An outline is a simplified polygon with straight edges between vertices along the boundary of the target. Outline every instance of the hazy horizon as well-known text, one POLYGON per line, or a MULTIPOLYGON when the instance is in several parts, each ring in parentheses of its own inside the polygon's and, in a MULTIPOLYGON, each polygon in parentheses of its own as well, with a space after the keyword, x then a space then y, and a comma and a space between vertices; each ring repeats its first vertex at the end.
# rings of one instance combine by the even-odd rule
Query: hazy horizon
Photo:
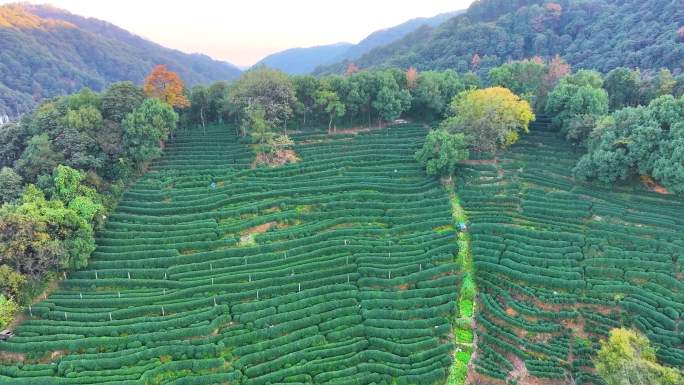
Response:
MULTIPOLYGON (((299 0, 285 2, 274 0, 256 0, 240 4, 200 0, 193 1, 190 8, 186 1, 142 1, 122 0, 114 2, 79 0, 28 0, 33 4, 49 4, 66 10, 74 14, 104 20, 166 47, 190 53, 203 53, 215 59, 227 61, 241 68, 251 66, 270 54, 291 48, 306 47, 344 42, 357 43, 374 31, 394 26, 412 18, 426 17, 467 8, 474 0, 433 0, 423 3, 400 0, 381 0, 373 1, 349 0, 336 9, 327 1, 299 0), (349 20, 355 20, 351 26, 349 20)), ((0 4, 16 3, 17 1, 0 0, 0 4)))

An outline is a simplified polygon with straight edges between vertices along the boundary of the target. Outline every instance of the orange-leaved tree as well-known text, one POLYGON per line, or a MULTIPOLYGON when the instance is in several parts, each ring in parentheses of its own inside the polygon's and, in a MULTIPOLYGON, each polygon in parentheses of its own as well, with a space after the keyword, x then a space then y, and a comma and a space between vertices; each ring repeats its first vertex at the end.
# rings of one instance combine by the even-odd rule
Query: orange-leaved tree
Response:
POLYGON ((144 92, 149 97, 155 98, 167 103, 173 107, 182 108, 188 107, 191 104, 184 94, 184 84, 176 72, 171 71, 164 65, 156 65, 145 79, 144 84, 144 92))
POLYGON ((415 67, 411 66, 406 72, 405 77, 406 75, 407 88, 412 91, 416 89, 417 83, 418 73, 415 67))
POLYGON ((350 75, 359 71, 359 69, 357 65, 355 63, 351 62, 347 65, 347 68, 345 73, 346 75, 350 75))
POLYGON ((474 53, 471 60, 471 69, 474 71, 478 70, 480 66, 481 60, 481 58, 479 54, 478 53, 474 53))

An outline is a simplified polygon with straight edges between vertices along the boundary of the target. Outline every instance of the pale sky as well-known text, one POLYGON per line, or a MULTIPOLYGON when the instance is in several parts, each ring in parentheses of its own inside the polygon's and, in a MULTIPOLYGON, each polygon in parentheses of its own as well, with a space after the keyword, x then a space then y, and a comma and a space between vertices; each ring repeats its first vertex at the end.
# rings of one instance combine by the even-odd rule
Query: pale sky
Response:
MULTIPOLYGON (((284 49, 342 42, 356 43, 375 30, 390 27, 412 18, 428 16, 467 8, 473 0, 245 0, 238 1, 218 0, 107 0, 29 0, 30 3, 48 3, 79 15, 105 20, 136 34, 167 47, 183 51, 204 53, 216 59, 228 61, 239 66, 247 66, 255 63, 267 55, 284 49)), ((17 2, 12 0, 0 0, 0 4, 17 2)))

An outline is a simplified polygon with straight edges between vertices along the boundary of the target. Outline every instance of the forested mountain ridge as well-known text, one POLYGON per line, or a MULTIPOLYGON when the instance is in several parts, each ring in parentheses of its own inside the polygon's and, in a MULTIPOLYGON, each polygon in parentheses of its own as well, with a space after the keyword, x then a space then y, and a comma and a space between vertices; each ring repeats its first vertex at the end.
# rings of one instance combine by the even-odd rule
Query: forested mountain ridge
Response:
POLYGON ((262 64, 280 70, 289 74, 305 74, 311 72, 318 64, 330 64, 342 59, 339 58, 341 54, 353 47, 351 43, 343 42, 339 43, 308 47, 302 47, 292 48, 269 55, 260 61, 257 65, 262 64))
MULTIPOLYGON (((480 0, 472 4, 466 13, 454 17, 435 28, 420 28, 394 43, 376 48, 354 62, 360 68, 399 66, 405 68, 413 65, 420 70, 452 68, 460 72, 474 70, 484 74, 489 69, 504 62, 537 56, 548 57, 560 55, 574 67, 588 68, 606 72, 620 66, 649 70, 667 67, 676 74, 684 72, 684 9, 680 0, 558 0, 553 2, 545 0, 480 0)), ((317 69, 316 73, 342 73, 348 63, 340 63, 317 69)))
POLYGON ((435 26, 464 11, 446 12, 432 17, 420 17, 412 19, 398 25, 373 32, 357 44, 345 43, 339 43, 302 48, 292 48, 272 54, 263 59, 259 63, 285 72, 289 74, 306 74, 314 71, 317 67, 334 63, 338 61, 357 59, 366 53, 377 47, 392 43, 423 26, 435 26))
POLYGON ((107 22, 91 18, 85 18, 54 7, 45 5, 9 4, 0 7, 0 115, 16 116, 30 110, 40 99, 75 92, 84 87, 100 90, 116 81, 129 80, 139 83, 155 64, 165 64, 179 73, 189 85, 236 78, 241 71, 228 63, 214 60, 204 55, 185 53, 164 47, 144 39, 107 22))
POLYGON ((351 48, 341 56, 337 60, 350 59, 355 59, 370 51, 374 48, 391 43, 401 38, 423 26, 436 26, 457 15, 466 11, 460 10, 458 11, 443 13, 430 17, 422 17, 411 19, 396 26, 379 30, 372 33, 351 48))

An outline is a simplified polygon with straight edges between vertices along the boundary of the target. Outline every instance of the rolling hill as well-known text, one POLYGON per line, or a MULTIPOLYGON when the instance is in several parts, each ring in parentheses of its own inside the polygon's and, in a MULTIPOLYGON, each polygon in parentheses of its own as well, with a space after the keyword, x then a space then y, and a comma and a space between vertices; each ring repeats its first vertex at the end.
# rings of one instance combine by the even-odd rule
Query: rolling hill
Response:
POLYGON ((130 80, 139 83, 155 64, 165 64, 179 73, 188 85, 236 78, 241 71, 229 63, 214 60, 202 54, 189 54, 163 47, 104 21, 78 16, 61 9, 45 5, 11 4, 0 6, 0 115, 16 116, 31 109, 36 102, 44 98, 76 92, 84 87, 100 90, 115 81, 130 80))
POLYGON ((339 61, 356 59, 376 47, 388 44, 400 39, 410 33, 423 26, 435 26, 464 11, 454 11, 456 12, 443 13, 429 18, 423 17, 412 19, 395 26, 373 32, 357 44, 345 43, 340 43, 303 48, 294 48, 272 54, 263 59, 259 63, 294 75, 310 73, 319 66, 332 64, 339 61))
MULTIPOLYGON (((377 47, 354 61, 359 68, 369 68, 395 66, 406 68, 413 65, 420 70, 441 69, 454 69, 460 72, 474 70, 485 73, 488 69, 507 61, 528 58, 535 56, 550 57, 558 54, 574 67, 590 68, 605 72, 619 66, 653 70, 665 67, 671 69, 675 74, 684 72, 684 11, 679 0, 585 0, 558 0, 554 2, 535 0, 482 0, 474 2, 465 13, 454 17, 436 27, 423 27, 390 44, 377 47), (472 59, 476 53, 480 59, 475 65, 472 59)), ((320 68, 315 72, 321 74, 343 72, 347 65, 346 60, 320 68)))

